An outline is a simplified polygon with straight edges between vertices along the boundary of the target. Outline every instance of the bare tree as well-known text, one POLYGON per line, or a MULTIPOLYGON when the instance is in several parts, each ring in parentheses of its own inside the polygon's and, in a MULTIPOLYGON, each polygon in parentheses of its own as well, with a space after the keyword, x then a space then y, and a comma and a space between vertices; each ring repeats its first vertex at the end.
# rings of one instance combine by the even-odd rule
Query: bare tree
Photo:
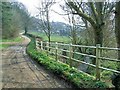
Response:
MULTIPOLYGON (((116 6, 115 17, 115 31, 117 43, 117 47, 120 49, 120 1, 118 2, 116 2, 116 6)), ((120 50, 118 52, 118 60, 120 60, 120 50)), ((120 72, 120 62, 118 62, 118 69, 120 72)))
POLYGON ((84 3, 86 2, 80 2, 76 0, 72 1, 71 0, 67 0, 66 3, 69 7, 74 9, 73 15, 74 14, 78 15, 88 21, 92 26, 94 30, 94 36, 95 34, 94 40, 95 38, 95 44, 101 44, 102 46, 103 40, 103 29, 105 25, 105 22, 103 22, 107 19, 106 18, 113 9, 114 8, 114 4, 113 3, 105 2, 90 2, 84 3), (84 12, 81 10, 84 9, 84 12))
POLYGON ((43 29, 45 33, 48 38, 49 43, 51 40, 51 31, 50 18, 49 13, 50 15, 49 11, 50 13, 50 9, 53 4, 55 4, 55 1, 53 0, 48 0, 50 1, 44 0, 42 1, 41 2, 41 7, 37 9, 41 12, 39 13, 40 17, 41 21, 42 19, 42 23, 43 29))

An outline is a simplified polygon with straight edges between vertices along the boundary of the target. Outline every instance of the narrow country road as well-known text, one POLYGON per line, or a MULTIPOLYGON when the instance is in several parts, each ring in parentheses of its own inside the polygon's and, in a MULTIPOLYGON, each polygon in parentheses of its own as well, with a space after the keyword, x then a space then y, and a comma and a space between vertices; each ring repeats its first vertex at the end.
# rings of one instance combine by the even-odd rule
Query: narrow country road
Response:
POLYGON ((22 43, 17 43, 17 44, 10 47, 4 50, 3 49, 2 56, 2 88, 64 88, 69 86, 63 82, 63 81, 59 79, 55 76, 49 72, 47 71, 39 65, 33 60, 29 58, 30 57, 26 54, 25 49, 26 51, 26 46, 30 41, 26 36, 24 40, 22 43))

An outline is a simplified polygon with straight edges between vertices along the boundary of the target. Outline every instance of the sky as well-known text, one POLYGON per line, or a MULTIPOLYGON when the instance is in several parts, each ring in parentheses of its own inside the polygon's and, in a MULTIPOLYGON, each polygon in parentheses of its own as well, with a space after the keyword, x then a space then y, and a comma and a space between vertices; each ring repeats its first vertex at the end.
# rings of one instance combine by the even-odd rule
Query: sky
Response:
MULTIPOLYGON (((39 7, 40 3, 41 0, 17 0, 20 2, 24 4, 25 5, 32 16, 36 16, 39 12, 36 7, 39 7)), ((50 13, 50 21, 53 22, 51 21, 58 22, 56 21, 60 22, 69 23, 62 17, 66 17, 64 16, 62 16, 52 11, 50 13)), ((60 8, 59 3, 62 4, 63 3, 62 0, 57 0, 57 3, 52 6, 51 9, 52 10, 57 11, 55 12, 63 13, 63 10, 60 8)))

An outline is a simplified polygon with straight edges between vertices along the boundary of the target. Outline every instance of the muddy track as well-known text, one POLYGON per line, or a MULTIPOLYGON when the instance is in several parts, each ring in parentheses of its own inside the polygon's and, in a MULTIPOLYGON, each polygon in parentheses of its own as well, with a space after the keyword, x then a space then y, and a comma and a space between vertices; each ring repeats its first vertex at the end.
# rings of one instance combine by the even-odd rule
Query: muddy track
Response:
POLYGON ((26 53, 25 50, 26 52, 26 46, 29 42, 30 40, 27 38, 26 37, 22 43, 17 43, 17 44, 12 46, 8 48, 2 52, 2 73, 3 71, 2 77, 3 75, 2 82, 2 88, 62 88, 69 87, 68 83, 67 85, 63 80, 61 80, 49 72, 47 71, 36 62, 29 57, 26 53))

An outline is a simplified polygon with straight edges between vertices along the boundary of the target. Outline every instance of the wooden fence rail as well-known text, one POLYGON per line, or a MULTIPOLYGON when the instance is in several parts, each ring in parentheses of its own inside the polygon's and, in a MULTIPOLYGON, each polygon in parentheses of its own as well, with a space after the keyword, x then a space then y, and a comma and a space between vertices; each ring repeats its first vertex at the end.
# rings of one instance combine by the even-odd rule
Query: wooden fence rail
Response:
POLYGON ((59 56, 69 59, 69 63, 70 67, 74 66, 72 64, 73 61, 76 62, 91 66, 95 68, 96 70, 96 79, 99 80, 100 80, 100 69, 105 70, 112 71, 110 72, 119 73, 120 75, 120 71, 118 71, 113 69, 102 67, 100 65, 100 60, 106 60, 118 62, 120 63, 120 60, 116 59, 109 58, 103 57, 101 57, 101 50, 116 50, 116 51, 120 50, 120 48, 112 48, 104 47, 100 47, 100 45, 98 44, 95 46, 91 46, 75 45, 69 44, 57 43, 57 42, 55 43, 51 42, 53 43, 46 42, 42 42, 44 41, 38 42, 36 39, 36 45, 37 49, 39 46, 41 50, 46 50, 43 48, 48 48, 46 49, 47 53, 48 54, 49 54, 51 49, 55 51, 54 52, 50 52, 55 55, 55 59, 58 60, 58 56, 59 56), (76 53, 76 54, 89 57, 94 58, 96 59, 96 63, 95 65, 90 63, 87 63, 87 62, 76 59, 73 57, 71 56, 75 53, 76 53), (91 55, 83 53, 78 52, 73 52, 73 47, 88 48, 95 49, 96 54, 95 55, 91 55), (58 52, 59 50, 64 51, 70 54, 67 56, 61 55, 63 54, 58 54, 58 52), (58 47, 60 46, 67 46, 68 48, 69 49, 65 50, 58 47))

